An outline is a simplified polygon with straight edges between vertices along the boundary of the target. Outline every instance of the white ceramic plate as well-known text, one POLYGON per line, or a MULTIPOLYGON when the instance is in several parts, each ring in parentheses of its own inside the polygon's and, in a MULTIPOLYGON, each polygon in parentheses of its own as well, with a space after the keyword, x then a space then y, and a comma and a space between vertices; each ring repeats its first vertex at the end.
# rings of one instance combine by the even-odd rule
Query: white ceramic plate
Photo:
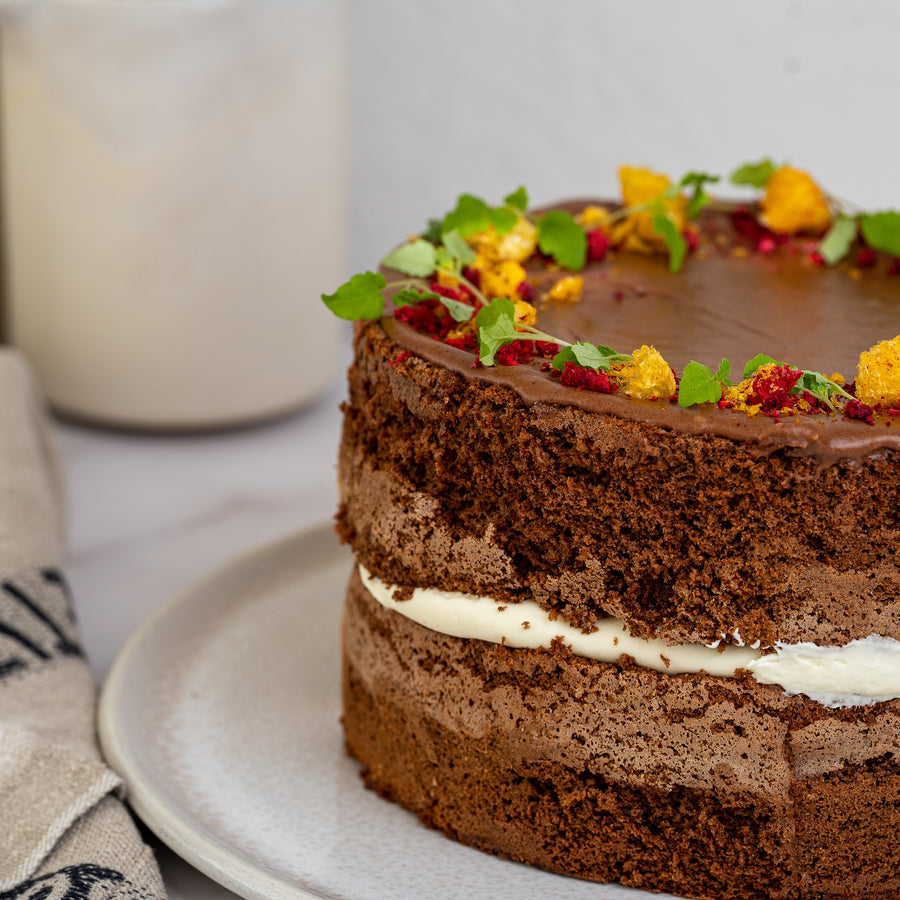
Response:
POLYGON ((411 814, 363 789, 356 764, 345 755, 340 721, 338 631, 345 583, 351 568, 351 556, 326 525, 251 552, 199 583, 148 620, 130 639, 117 660, 101 695, 100 736, 108 759, 126 780, 130 804, 157 836, 191 864, 236 893, 252 900, 319 897, 340 900, 508 897, 537 900, 549 897, 577 900, 633 900, 663 897, 616 886, 597 885, 553 875, 465 848, 424 827, 411 814))

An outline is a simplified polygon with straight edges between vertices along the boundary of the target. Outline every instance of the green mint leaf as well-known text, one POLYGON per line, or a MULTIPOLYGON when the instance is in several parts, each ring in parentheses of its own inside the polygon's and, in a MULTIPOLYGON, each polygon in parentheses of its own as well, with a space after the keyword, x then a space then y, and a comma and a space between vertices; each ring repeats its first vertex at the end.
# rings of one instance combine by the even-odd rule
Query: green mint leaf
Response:
POLYGON ((669 270, 674 273, 680 271, 687 251, 687 243, 680 233, 677 226, 673 220, 663 213, 655 213, 652 217, 653 229, 663 237, 669 251, 669 270))
POLYGON ((747 362, 744 369, 743 378, 746 379, 753 376, 761 366, 771 364, 779 365, 780 366, 785 364, 777 361, 768 355, 762 354, 758 354, 747 362))
POLYGON ((767 158, 755 163, 745 164, 737 168, 730 176, 731 183, 738 185, 746 185, 760 189, 764 189, 769 179, 777 167, 771 159, 767 158))
POLYGON ((722 385, 717 377, 727 361, 723 360, 723 364, 717 373, 713 374, 710 368, 698 362, 692 360, 685 367, 679 385, 677 400, 679 406, 686 407, 701 403, 716 403, 722 398, 722 385))
POLYGON ((520 186, 517 190, 504 197, 504 203, 509 207, 519 212, 524 212, 528 209, 529 199, 527 191, 524 186, 520 186))
POLYGON ((332 313, 340 318, 350 320, 372 319, 379 318, 382 314, 385 301, 381 292, 386 285, 386 279, 381 273, 367 272, 353 276, 349 281, 339 287, 335 293, 328 295, 322 293, 322 300, 332 313))
POLYGON ((614 363, 625 362, 632 360, 630 355, 621 354, 608 346, 591 344, 584 342, 577 342, 560 350, 551 362, 551 366, 559 370, 563 370, 566 362, 574 362, 579 365, 597 370, 609 370, 614 363))
POLYGON ((860 225, 863 236, 868 246, 895 256, 900 256, 900 212, 891 210, 860 216, 860 225))
POLYGON ((515 211, 506 207, 499 207, 492 210, 492 222, 498 235, 502 235, 512 231, 518 220, 519 216, 515 211))
POLYGON ((840 214, 836 219, 827 233, 818 246, 818 251, 828 265, 834 265, 847 255, 857 235, 857 222, 855 218, 840 214))
POLYGON ((441 299, 439 295, 433 292, 420 289, 402 289, 395 292, 391 297, 392 302, 396 307, 413 306, 418 304, 427 299, 441 299))
POLYGON ((382 259, 382 265, 399 271, 413 277, 426 277, 432 274, 435 269, 437 255, 435 246, 425 239, 419 238, 396 249, 382 259))
POLYGON ((571 213, 560 210, 552 210, 538 220, 538 244, 541 252, 550 256, 563 267, 573 271, 579 271, 584 267, 587 253, 587 239, 583 230, 577 223, 571 213))
POLYGON ((491 210, 483 200, 470 194, 463 194, 458 199, 456 208, 444 218, 441 230, 443 234, 456 229, 464 238, 486 230, 492 223, 491 210))
POLYGON ((469 321, 475 313, 474 308, 465 303, 435 294, 448 311, 450 315, 455 321, 460 323, 469 321))
POLYGON ((494 324, 500 317, 505 316, 513 320, 515 316, 515 305, 513 301, 507 298, 494 298, 488 305, 481 308, 476 317, 476 325, 480 328, 488 327, 494 324))
MULTIPOLYGON (((473 264, 477 258, 477 254, 468 244, 460 234, 458 230, 454 229, 443 234, 442 239, 443 247, 448 251, 452 258, 456 260, 460 266, 473 264)), ((457 270, 457 266, 452 266, 453 270, 457 270)))

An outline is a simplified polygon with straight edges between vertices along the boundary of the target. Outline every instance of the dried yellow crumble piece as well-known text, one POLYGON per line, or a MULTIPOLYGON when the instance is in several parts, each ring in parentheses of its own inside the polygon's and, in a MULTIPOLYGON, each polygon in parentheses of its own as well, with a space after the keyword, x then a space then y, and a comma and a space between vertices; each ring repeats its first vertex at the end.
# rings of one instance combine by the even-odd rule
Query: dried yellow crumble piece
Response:
POLYGON ((515 296, 518 286, 526 277, 526 272, 520 263, 509 259, 496 261, 486 258, 479 252, 475 266, 481 273, 481 290, 487 298, 495 298, 515 296))
POLYGON ((576 221, 585 229, 588 230, 599 228, 606 230, 609 224, 610 216, 610 212, 604 207, 593 205, 587 205, 580 213, 575 216, 576 221))
POLYGON ((534 326, 537 320, 537 311, 535 307, 526 301, 522 300, 516 300, 514 304, 515 309, 514 316, 514 321, 516 325, 534 326))
POLYGON ((762 222, 773 231, 784 234, 795 234, 801 232, 819 233, 825 231, 831 223, 831 213, 824 193, 806 172, 792 167, 782 167, 773 172, 767 181, 765 194, 761 202, 762 222))
POLYGON ((670 366, 654 347, 643 345, 632 353, 633 360, 615 372, 615 377, 623 391, 633 398, 642 400, 667 399, 676 393, 676 381, 670 366))
POLYGON ((514 227, 502 235, 498 233, 493 225, 484 231, 470 236, 467 240, 483 260, 495 262, 503 260, 510 260, 520 263, 529 258, 535 251, 537 244, 537 228, 532 222, 520 215, 514 227))
POLYGON ((892 339, 882 341, 860 355, 859 368, 856 380, 856 395, 859 400, 870 406, 880 406, 900 407, 900 335, 892 339))
POLYGON ((549 291, 545 294, 544 299, 557 303, 575 303, 581 300, 583 292, 583 278, 579 276, 567 276, 558 280, 549 291))
MULTIPOLYGON (((647 212, 636 212, 612 224, 608 230, 611 243, 624 249, 647 254, 667 251, 666 239, 654 228, 653 217, 647 212)), ((623 204, 625 208, 639 206, 655 200, 672 184, 669 177, 646 168, 623 166, 619 170, 623 204)), ((683 232, 686 222, 687 201, 683 195, 679 194, 663 202, 666 213, 679 232, 683 232)))

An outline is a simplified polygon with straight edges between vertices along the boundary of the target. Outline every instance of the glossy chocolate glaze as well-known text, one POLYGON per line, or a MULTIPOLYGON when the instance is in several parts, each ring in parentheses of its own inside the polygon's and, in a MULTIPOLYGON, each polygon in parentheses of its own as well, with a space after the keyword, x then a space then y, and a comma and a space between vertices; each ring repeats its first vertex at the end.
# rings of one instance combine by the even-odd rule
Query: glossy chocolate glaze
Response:
MULTIPOLYGON (((733 378, 739 378, 746 361, 759 353, 828 375, 838 372, 849 381, 855 377, 860 352, 900 333, 900 276, 886 274, 886 259, 873 268, 853 271, 848 263, 831 268, 813 265, 801 244, 794 242, 767 256, 758 254, 734 255, 735 237, 727 216, 712 213, 703 219, 701 251, 689 257, 680 273, 669 273, 664 255, 620 254, 585 268, 583 299, 572 305, 537 300, 539 328, 566 341, 586 340, 629 352, 643 344, 652 344, 679 373, 692 358, 715 369, 723 357, 730 359, 733 378)), ((684 409, 671 402, 632 401, 621 395, 606 395, 565 386, 541 368, 540 362, 514 367, 473 367, 473 356, 420 333, 387 316, 382 323, 387 334, 401 346, 431 362, 468 378, 511 387, 530 405, 544 403, 579 407, 594 413, 609 414, 691 434, 709 433, 755 444, 762 455, 781 449, 792 455, 814 456, 826 464, 841 459, 862 459, 883 450, 900 450, 900 418, 877 412, 874 425, 820 414, 811 416, 753 417, 707 404, 684 409)), ((533 265, 528 272, 539 299, 561 274, 533 265)), ((562 205, 575 210, 593 201, 574 201, 562 205)))

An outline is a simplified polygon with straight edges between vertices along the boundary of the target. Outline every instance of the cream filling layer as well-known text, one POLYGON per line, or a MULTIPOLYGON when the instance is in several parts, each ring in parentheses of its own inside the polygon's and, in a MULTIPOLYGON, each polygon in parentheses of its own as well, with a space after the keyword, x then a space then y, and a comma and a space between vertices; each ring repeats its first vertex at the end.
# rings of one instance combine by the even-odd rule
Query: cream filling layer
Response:
POLYGON ((803 694, 831 708, 864 705, 900 697, 900 641, 875 635, 837 647, 820 647, 811 643, 785 644, 780 642, 771 648, 729 645, 723 647, 687 644, 671 645, 659 639, 643 639, 632 636, 622 621, 611 617, 597 621, 595 630, 587 634, 561 620, 552 620, 546 611, 532 601, 503 605, 488 597, 416 587, 408 600, 394 600, 395 587, 386 584, 359 565, 359 573, 364 586, 381 605, 437 632, 460 638, 473 638, 520 648, 548 647, 558 637, 577 655, 603 662, 614 662, 625 653, 639 665, 671 674, 704 672, 713 676, 732 677, 738 669, 748 669, 760 683, 779 685, 789 694, 803 694))

